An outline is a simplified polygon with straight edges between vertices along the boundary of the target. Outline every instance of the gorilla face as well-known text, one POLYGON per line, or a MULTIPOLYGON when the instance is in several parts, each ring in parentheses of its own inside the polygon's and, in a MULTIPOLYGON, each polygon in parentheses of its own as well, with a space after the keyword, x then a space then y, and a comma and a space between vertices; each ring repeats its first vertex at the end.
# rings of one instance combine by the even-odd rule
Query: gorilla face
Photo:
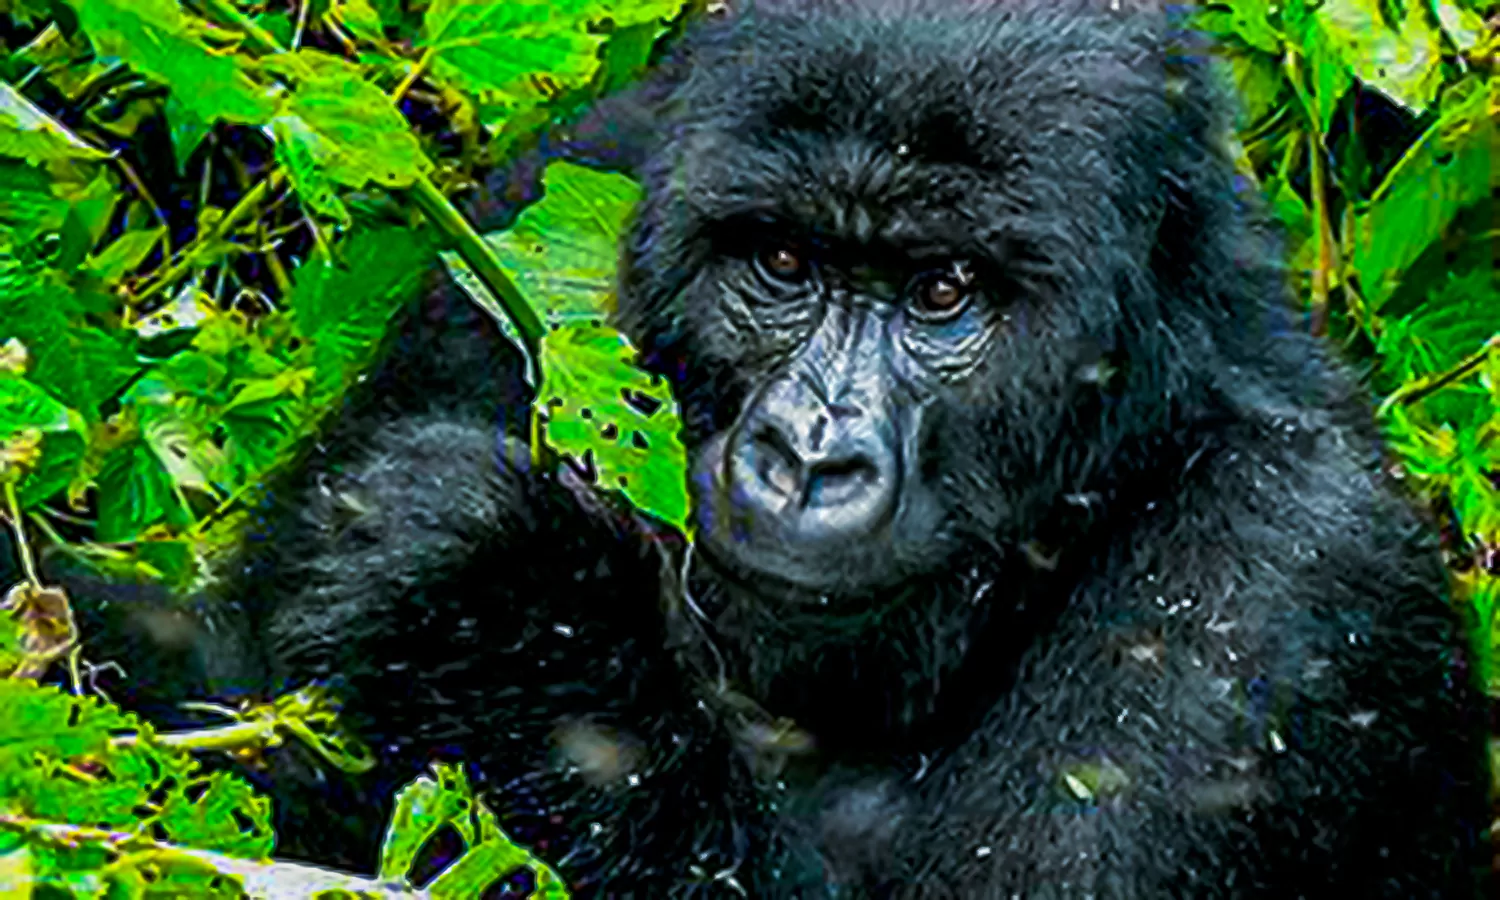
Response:
POLYGON ((1055 66, 1069 57, 1067 16, 1032 15, 979 33, 934 11, 929 46, 907 44, 925 63, 864 52, 862 44, 890 47, 879 11, 851 23, 847 10, 825 31, 816 15, 783 22, 771 14, 698 47, 693 77, 674 97, 674 128, 646 177, 648 195, 625 255, 619 318, 650 368, 672 379, 683 407, 698 547, 723 573, 766 595, 822 600, 863 597, 952 566, 955 548, 1026 538, 1025 527, 1101 462, 1095 371, 1102 349, 1126 346, 1121 303, 1134 301, 1136 325, 1152 313, 1145 299, 1133 298, 1150 244, 1142 232, 1163 160, 1127 159, 1123 147, 1143 147, 1162 126, 1161 66, 1090 56, 1077 63, 1113 71, 1107 94, 1055 66), (1012 111, 1005 92, 972 90, 975 79, 1024 79, 1032 83, 1012 111), (885 103, 886 95, 920 91, 924 104, 885 103))

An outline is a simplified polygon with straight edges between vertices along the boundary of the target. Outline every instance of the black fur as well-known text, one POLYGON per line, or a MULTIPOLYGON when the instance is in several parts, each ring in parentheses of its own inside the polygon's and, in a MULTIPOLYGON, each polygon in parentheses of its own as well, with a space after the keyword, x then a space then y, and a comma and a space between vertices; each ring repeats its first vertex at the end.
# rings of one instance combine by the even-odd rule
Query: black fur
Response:
MULTIPOLYGON (((797 4, 703 27, 689 43, 642 174, 649 194, 625 251, 619 321, 682 399, 695 474, 711 470, 723 435, 817 324, 769 329, 738 273, 735 253, 753 250, 745 218, 768 215, 879 262, 898 237, 974 257, 986 286, 973 344, 941 351, 948 376, 908 374, 905 483, 923 509, 849 551, 815 591, 766 562, 787 549, 747 543, 741 558, 684 553, 675 536, 589 490, 568 468, 543 472, 461 381, 428 391, 400 351, 388 369, 406 389, 355 409, 284 504, 220 613, 219 632, 252 635, 213 675, 255 688, 340 676, 352 721, 381 750, 382 768, 363 781, 327 780, 310 765, 278 783, 285 852, 370 868, 390 792, 438 752, 472 763, 508 831, 557 865, 580 896, 667 898, 745 890, 752 896, 1092 897, 1475 897, 1483 889, 1486 792, 1483 734, 1433 538, 1383 472, 1366 399, 1316 342, 1291 328, 1283 272, 1250 198, 1236 196, 1223 144, 1228 110, 1200 49, 1149 14, 1038 0, 1012 3, 797 4)), ((712 544, 711 489, 696 482, 700 530, 712 544)))

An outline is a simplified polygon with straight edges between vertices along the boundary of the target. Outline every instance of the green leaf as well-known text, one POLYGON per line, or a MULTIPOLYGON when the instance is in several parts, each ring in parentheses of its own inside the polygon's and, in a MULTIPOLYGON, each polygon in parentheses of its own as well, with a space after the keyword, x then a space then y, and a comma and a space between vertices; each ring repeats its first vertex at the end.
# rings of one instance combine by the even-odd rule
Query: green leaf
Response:
POLYGON ((56 279, 12 272, 0 274, 0 344, 14 337, 28 347, 34 361, 28 378, 92 421, 98 420, 100 404, 113 397, 141 368, 134 351, 134 340, 128 333, 104 330, 85 323, 70 288, 56 279))
POLYGON ((1434 0, 1437 16, 1445 33, 1451 38, 1458 49, 1467 52, 1473 49, 1485 36, 1486 28, 1483 17, 1477 12, 1454 0, 1434 0))
POLYGON ((0 375, 0 446, 27 432, 40 433, 40 459, 17 483, 18 498, 23 507, 45 500, 69 484, 82 461, 87 441, 84 419, 33 383, 12 375, 0 375))
POLYGON ((302 120, 292 117, 280 118, 274 123, 275 155, 289 176, 294 189, 308 209, 315 214, 331 219, 346 227, 352 222, 351 215, 338 196, 335 185, 315 159, 311 148, 321 140, 302 120))
POLYGON ((183 174, 188 160, 211 132, 212 125, 174 95, 169 95, 164 105, 164 112, 172 145, 177 174, 183 174))
POLYGON ((340 246, 342 264, 335 265, 313 260, 297 270, 289 302, 296 332, 308 341, 315 374, 313 397, 320 403, 342 392, 360 372, 370 365, 382 345, 393 318, 417 293, 422 277, 431 264, 433 249, 425 239, 403 226, 355 231, 340 246))
POLYGON ((1440 36, 1430 21, 1423 3, 1410 2, 1397 30, 1388 25, 1382 13, 1380 0, 1324 0, 1309 23, 1327 49, 1363 81, 1414 112, 1422 112, 1435 96, 1442 80, 1440 36))
POLYGON ((1281 36, 1271 25, 1268 19, 1273 4, 1271 0, 1229 0, 1233 31, 1251 47, 1269 54, 1278 55, 1282 53, 1281 36))
POLYGON ((406 122, 380 88, 363 80, 360 68, 334 56, 304 49, 296 55, 303 66, 293 70, 299 82, 275 121, 277 139, 294 143, 297 149, 283 152, 282 158, 297 163, 293 178, 302 178, 312 195, 308 202, 327 202, 317 185, 307 182, 312 165, 320 169, 327 179, 357 189, 372 181, 387 187, 406 187, 433 168, 406 122))
POLYGON ((213 850, 227 855, 251 859, 264 859, 270 856, 274 836, 269 824, 270 806, 265 798, 257 796, 247 783, 222 771, 195 778, 169 794, 162 806, 159 820, 171 839, 182 845, 213 850))
POLYGON ((631 178, 566 163, 550 164, 544 175, 545 199, 528 207, 510 230, 486 236, 508 274, 544 320, 551 323, 584 323, 601 318, 611 311, 619 245, 623 231, 642 191, 631 178))
POLYGON ((616 28, 628 27, 645 23, 661 23, 678 17, 689 4, 688 0, 606 0, 602 5, 604 10, 616 28))
POLYGON ((31 102, 11 85, 0 81, 0 155, 23 159, 33 164, 54 160, 81 159, 102 159, 107 155, 87 144, 31 102))
POLYGON ((1365 211, 1357 219, 1350 262, 1369 305, 1376 311, 1395 291, 1408 267, 1433 243, 1441 238, 1460 211, 1469 205, 1487 200, 1500 181, 1500 166, 1495 165, 1496 124, 1489 112, 1492 104, 1500 104, 1500 80, 1488 85, 1473 79, 1449 90, 1437 121, 1413 145, 1390 172, 1365 211))
MULTIPOLYGON (((148 833, 159 827, 168 841, 245 858, 264 858, 270 855, 273 837, 266 800, 254 796, 244 783, 225 774, 204 774, 192 757, 152 744, 148 725, 91 695, 73 695, 25 681, 0 679, 0 792, 12 812, 37 819, 148 833), (147 739, 123 746, 114 743, 115 736, 136 733, 147 739)), ((62 882, 67 876, 100 869, 108 862, 102 847, 58 845, 48 851, 48 876, 62 882)))
POLYGON ((526 77, 541 76, 565 88, 586 84, 599 64, 597 54, 604 37, 587 31, 588 19, 601 13, 597 4, 588 0, 434 0, 426 14, 418 45, 438 53, 434 71, 473 92, 502 89, 526 77))
POLYGON ((133 69, 167 86, 184 106, 205 122, 224 121, 257 125, 267 122, 276 109, 270 88, 256 83, 243 67, 239 57, 209 50, 195 35, 189 20, 175 0, 66 0, 77 13, 79 23, 100 58, 121 60, 133 69))
POLYGON ((621 335, 608 327, 572 326, 550 332, 542 343, 542 383, 537 403, 545 413, 547 441, 561 452, 596 464, 600 487, 619 490, 642 509, 678 527, 684 527, 687 514, 686 455, 678 434, 680 427, 667 386, 634 367, 635 351, 621 335))
POLYGON ((1278 60, 1265 54, 1246 52, 1229 54, 1227 59, 1238 91, 1243 115, 1241 130, 1251 127, 1277 112, 1287 95, 1286 89, 1287 83, 1278 60))
POLYGON ((138 432, 105 455, 97 479, 99 491, 96 540, 107 543, 133 541, 149 528, 162 522, 176 529, 190 524, 192 517, 156 447, 138 432))
POLYGON ((383 27, 379 11, 367 0, 335 0, 334 8, 344 23, 356 37, 372 42, 384 41, 383 27))
POLYGON ((108 283, 113 283, 138 268, 152 250, 167 234, 165 226, 147 230, 128 231, 84 263, 84 271, 108 283))
POLYGON ((500 829, 497 818, 476 795, 462 767, 448 763, 434 763, 431 774, 419 777, 397 792, 395 809, 380 851, 379 878, 395 882, 406 879, 424 843, 446 825, 452 827, 466 844, 466 853, 433 880, 427 889, 436 900, 459 900, 480 895, 497 879, 524 867, 532 870, 535 882, 534 896, 548 900, 566 900, 568 895, 560 879, 550 868, 514 842, 500 829))
POLYGON ((68 202, 54 194, 51 181, 42 170, 16 161, 0 160, 0 250, 25 247, 44 234, 55 231, 61 227, 68 210, 68 202))
MULTIPOLYGON (((668 389, 634 366, 634 352, 622 336, 602 324, 611 311, 619 241, 641 191, 637 184, 626 177, 557 162, 545 171, 545 198, 526 209, 509 231, 485 236, 506 271, 541 318, 553 327, 542 343, 542 384, 538 394, 538 410, 546 419, 545 439, 562 453, 594 462, 602 486, 619 490, 640 507, 680 527, 686 519, 685 454, 677 435, 680 427, 668 389)), ((457 282, 487 309, 497 305, 456 255, 443 254, 457 282)), ((508 321, 501 326, 515 337, 508 321)))

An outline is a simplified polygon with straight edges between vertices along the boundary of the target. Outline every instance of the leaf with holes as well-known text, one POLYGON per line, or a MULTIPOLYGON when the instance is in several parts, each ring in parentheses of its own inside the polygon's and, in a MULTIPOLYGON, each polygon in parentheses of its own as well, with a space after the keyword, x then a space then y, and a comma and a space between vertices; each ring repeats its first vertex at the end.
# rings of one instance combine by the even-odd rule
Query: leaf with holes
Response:
POLYGON ((672 399, 667 386, 633 366, 634 351, 623 337, 609 327, 569 326, 550 332, 542 344, 543 381, 539 395, 539 410, 545 418, 546 440, 560 451, 585 462, 601 487, 619 490, 640 508, 682 529, 687 517, 686 455, 678 435, 679 423, 672 411, 672 399))

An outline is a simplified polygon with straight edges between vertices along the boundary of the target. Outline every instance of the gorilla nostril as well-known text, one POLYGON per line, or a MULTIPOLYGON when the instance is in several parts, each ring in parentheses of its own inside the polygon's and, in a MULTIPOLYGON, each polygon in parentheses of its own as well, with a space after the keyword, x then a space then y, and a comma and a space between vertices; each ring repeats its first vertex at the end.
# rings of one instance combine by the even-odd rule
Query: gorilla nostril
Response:
POLYGON ((754 456, 754 471, 757 477, 783 495, 789 497, 797 497, 801 494, 803 467, 799 456, 779 431, 768 427, 758 431, 752 439, 752 452, 754 456))

